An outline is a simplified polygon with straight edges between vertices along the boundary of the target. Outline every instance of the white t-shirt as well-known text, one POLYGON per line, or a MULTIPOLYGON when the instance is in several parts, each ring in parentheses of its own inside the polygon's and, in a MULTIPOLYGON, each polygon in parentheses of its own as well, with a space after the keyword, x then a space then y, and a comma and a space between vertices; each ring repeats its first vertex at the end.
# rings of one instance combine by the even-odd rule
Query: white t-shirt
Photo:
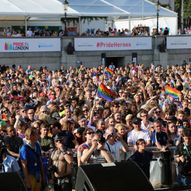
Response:
POLYGON ((141 129, 146 130, 144 131, 149 131, 149 129, 152 124, 150 121, 146 127, 144 123, 142 122, 144 121, 141 121, 141 129))
POLYGON ((143 130, 138 131, 134 129, 132 130, 128 133, 127 139, 127 143, 130 144, 135 145, 136 141, 139 139, 143 139, 147 142, 148 141, 150 141, 150 137, 147 131, 143 130))

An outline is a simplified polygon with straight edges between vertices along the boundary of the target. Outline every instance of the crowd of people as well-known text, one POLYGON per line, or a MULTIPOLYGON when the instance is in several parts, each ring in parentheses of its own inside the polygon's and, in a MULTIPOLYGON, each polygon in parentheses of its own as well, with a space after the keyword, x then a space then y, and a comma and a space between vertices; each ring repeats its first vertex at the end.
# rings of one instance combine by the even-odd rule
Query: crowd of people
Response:
POLYGON ((43 66, 38 70, 29 66, 26 70, 20 66, 0 66, 0 73, 0 141, 0 155, 2 172, 18 172, 23 179, 27 189, 34 191, 39 191, 48 186, 53 185, 55 191, 71 191, 74 183, 73 178, 78 166, 88 164, 118 162, 129 159, 134 161, 144 170, 145 174, 149 179, 149 166, 153 156, 152 151, 145 151, 151 146, 161 152, 168 152, 171 146, 176 147, 174 158, 178 165, 179 171, 176 182, 181 185, 191 185, 191 136, 190 132, 191 128, 191 65, 187 64, 163 67, 153 65, 146 67, 142 64, 129 64, 123 67, 116 68, 112 65, 112 74, 108 75, 104 66, 100 66, 96 68, 87 68, 82 64, 77 68, 63 69, 52 71, 43 66), (97 92, 100 82, 116 93, 112 102, 98 96, 97 92), (164 91, 166 85, 179 91, 179 96, 175 98, 164 91), (133 152, 129 153, 130 147, 133 152))
MULTIPOLYGON (((89 29, 89 27, 86 31, 79 35, 76 31, 67 31, 66 34, 64 30, 51 30, 47 28, 43 28, 33 27, 34 28, 29 27, 25 35, 25 31, 16 29, 6 28, 5 29, 0 31, 0 37, 48 37, 62 37, 66 35, 69 36, 78 36, 97 37, 103 37, 122 36, 152 36, 157 34, 156 29, 154 29, 151 31, 150 27, 146 26, 139 25, 130 30, 127 28, 121 29, 113 28, 109 27, 108 30, 101 30, 100 28, 94 29, 96 28, 89 29)), ((158 30, 158 35, 167 35, 169 34, 169 30, 166 26, 165 28, 160 28, 159 32, 158 30)))

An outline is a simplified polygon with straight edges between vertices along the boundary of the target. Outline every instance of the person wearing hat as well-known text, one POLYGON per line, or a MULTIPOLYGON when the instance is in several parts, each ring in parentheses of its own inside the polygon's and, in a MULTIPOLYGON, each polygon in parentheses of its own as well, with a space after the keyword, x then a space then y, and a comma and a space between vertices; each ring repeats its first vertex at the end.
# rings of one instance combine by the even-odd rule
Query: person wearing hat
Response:
POLYGON ((62 133, 59 133, 55 135, 54 140, 55 148, 52 153, 50 158, 51 158, 52 167, 51 170, 52 176, 54 183, 54 187, 55 191, 72 191, 72 183, 71 179, 72 175, 72 168, 73 158, 71 152, 65 147, 64 142, 65 137, 64 137, 62 133))
POLYGON ((10 172, 18 172, 16 173, 20 174, 20 168, 17 160, 13 157, 9 155, 5 146, 1 145, 0 152, 0 162, 2 165, 1 170, 0 170, 2 173, 7 172, 5 173, 10 172))
POLYGON ((120 161, 124 160, 124 156, 125 154, 128 150, 128 146, 126 142, 121 138, 123 137, 118 136, 114 128, 110 127, 108 128, 107 128, 105 132, 104 137, 106 140, 105 144, 105 148, 112 156, 114 160, 115 161, 121 162, 120 161))
POLYGON ((132 120, 133 130, 131 130, 128 134, 127 138, 127 142, 128 144, 133 146, 134 145, 135 145, 137 140, 142 138, 143 139, 146 141, 146 145, 149 145, 150 143, 150 137, 147 131, 146 131, 142 129, 141 128, 141 119, 136 117, 135 116, 132 120))

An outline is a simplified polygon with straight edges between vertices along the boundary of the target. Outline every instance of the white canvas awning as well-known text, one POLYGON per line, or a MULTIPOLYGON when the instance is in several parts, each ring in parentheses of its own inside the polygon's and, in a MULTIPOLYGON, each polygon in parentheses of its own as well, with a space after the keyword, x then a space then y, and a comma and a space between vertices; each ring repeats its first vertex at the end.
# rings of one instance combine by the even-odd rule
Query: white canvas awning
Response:
MULTIPOLYGON (((90 16, 97 17, 119 17, 123 18, 128 17, 152 17, 156 16, 156 5, 148 0, 90 0, 68 0, 69 4, 69 7, 67 11, 67 17, 81 17, 85 16, 86 17, 90 16)), ((13 19, 18 17, 22 18, 29 17, 63 17, 65 12, 64 13, 64 9, 63 0, 0 0, 0 19, 6 19, 10 18, 13 19)), ((177 13, 164 8, 160 6, 160 17, 176 17, 177 13)))
MULTIPOLYGON (((153 3, 147 0, 68 0, 69 6, 67 12, 67 18, 79 18, 79 22, 81 17, 107 17, 111 21, 115 21, 119 19, 127 19, 131 20, 135 18, 146 19, 156 18, 156 14, 157 12, 156 8, 156 4, 153 3)), ((34 21, 35 20, 31 18, 38 18, 40 21, 42 17, 47 19, 47 21, 53 19, 56 21, 60 21, 60 18, 64 17, 65 15, 63 0, 0 0, 0 21, 25 21, 25 26, 27 29, 27 23, 30 19, 34 21)), ((160 7, 159 13, 160 17, 170 18, 171 17, 177 19, 177 13, 174 12, 162 7, 160 7)))

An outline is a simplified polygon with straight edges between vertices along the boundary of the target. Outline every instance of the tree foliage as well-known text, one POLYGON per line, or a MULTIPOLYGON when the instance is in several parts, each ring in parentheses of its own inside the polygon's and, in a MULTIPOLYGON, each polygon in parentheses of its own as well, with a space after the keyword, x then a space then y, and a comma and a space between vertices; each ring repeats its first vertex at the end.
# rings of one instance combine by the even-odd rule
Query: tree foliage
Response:
MULTIPOLYGON (((184 18, 191 18, 191 0, 183 0, 184 3, 184 18)), ((180 13, 181 9, 181 2, 182 0, 175 0, 175 11, 179 13, 180 13)))

